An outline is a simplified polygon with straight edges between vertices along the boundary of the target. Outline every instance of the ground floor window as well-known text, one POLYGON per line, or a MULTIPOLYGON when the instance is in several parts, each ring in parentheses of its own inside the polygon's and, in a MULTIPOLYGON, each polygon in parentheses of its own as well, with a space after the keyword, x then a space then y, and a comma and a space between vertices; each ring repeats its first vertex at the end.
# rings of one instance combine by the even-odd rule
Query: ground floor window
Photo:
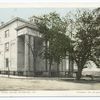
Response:
POLYGON ((9 59, 7 57, 5 60, 5 66, 8 67, 9 67, 9 59))

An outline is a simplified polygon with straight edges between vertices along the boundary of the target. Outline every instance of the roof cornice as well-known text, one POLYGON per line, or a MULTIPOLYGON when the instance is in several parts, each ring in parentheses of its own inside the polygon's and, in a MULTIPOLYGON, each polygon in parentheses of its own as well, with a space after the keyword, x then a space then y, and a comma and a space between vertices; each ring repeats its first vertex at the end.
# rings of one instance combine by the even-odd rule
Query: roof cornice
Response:
POLYGON ((35 24, 30 23, 30 22, 18 17, 16 17, 11 20, 7 22, 0 26, 0 30, 1 29, 5 27, 14 22, 18 20, 19 21, 24 22, 24 23, 33 25, 35 24))
POLYGON ((16 28, 15 28, 17 31, 26 27, 32 29, 36 30, 37 31, 38 31, 38 27, 37 29, 36 25, 34 25, 26 23, 27 24, 24 24, 20 26, 19 26, 16 28))

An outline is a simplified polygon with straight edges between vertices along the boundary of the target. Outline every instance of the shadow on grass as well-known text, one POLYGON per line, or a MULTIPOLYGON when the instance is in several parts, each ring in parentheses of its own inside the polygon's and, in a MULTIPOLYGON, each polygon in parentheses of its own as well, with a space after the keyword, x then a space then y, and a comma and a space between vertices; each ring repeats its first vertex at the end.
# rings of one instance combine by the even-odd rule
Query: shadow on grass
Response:
POLYGON ((76 83, 80 83, 87 84, 91 84, 92 82, 92 84, 96 83, 100 83, 100 79, 93 79, 95 80, 88 79, 84 79, 76 80, 75 78, 71 79, 70 78, 68 79, 61 79, 59 80, 69 82, 76 83))

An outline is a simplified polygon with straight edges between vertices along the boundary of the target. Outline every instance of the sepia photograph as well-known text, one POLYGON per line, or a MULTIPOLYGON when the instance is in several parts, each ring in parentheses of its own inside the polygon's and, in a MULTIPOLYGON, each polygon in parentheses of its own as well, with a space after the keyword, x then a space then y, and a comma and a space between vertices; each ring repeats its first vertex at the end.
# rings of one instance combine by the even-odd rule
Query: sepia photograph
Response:
MULTIPOLYGON (((82 94, 87 93, 94 93, 96 96, 96 92, 100 97, 100 7, 60 7, 21 7, 7 7, 3 6, 5 7, 0 7, 0 96, 3 93, 7 94, 12 93, 23 93, 23 96, 25 96, 24 93, 29 93, 33 96, 34 92, 35 93, 39 94, 35 91, 40 91, 39 95, 41 96, 42 91, 46 93, 51 90, 51 95, 55 95, 54 92, 56 91, 60 92, 55 96, 70 96, 66 93, 72 91, 78 91, 82 94)), ((69 94, 72 95, 74 94, 69 94)))

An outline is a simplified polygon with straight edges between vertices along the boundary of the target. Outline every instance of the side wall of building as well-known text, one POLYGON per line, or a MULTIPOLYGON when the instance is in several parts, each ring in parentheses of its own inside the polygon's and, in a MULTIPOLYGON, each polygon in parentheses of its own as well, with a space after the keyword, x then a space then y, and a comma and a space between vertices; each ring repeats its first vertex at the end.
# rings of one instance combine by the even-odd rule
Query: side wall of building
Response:
POLYGON ((9 66, 9 70, 14 71, 12 70, 17 70, 17 55, 16 57, 17 53, 17 34, 15 29, 17 26, 17 22, 13 22, 15 23, 10 24, 5 27, 1 29, 0 30, 0 40, 1 38, 0 43, 0 53, 1 51, 0 58, 0 70, 8 70, 8 68, 9 66), (6 43, 8 43, 8 49, 6 52, 6 43), (5 35, 6 33, 4 32, 8 31, 8 35, 6 38, 5 35), (6 65, 6 59, 8 59, 8 67, 6 65))
POLYGON ((0 71, 8 71, 9 68, 9 71, 18 71, 18 50, 19 46, 18 48, 18 43, 19 39, 18 41, 18 35, 16 29, 18 26, 25 24, 25 23, 18 20, 15 21, 10 24, 6 26, 1 29, 0 30, 0 71), (6 43, 10 44, 8 46, 9 50, 8 51, 4 50, 6 49, 5 45, 6 43), (5 33, 8 29, 9 33, 8 32, 9 36, 7 37, 5 37, 5 33), (6 59, 8 59, 8 63, 9 65, 7 68, 6 63, 6 59))

